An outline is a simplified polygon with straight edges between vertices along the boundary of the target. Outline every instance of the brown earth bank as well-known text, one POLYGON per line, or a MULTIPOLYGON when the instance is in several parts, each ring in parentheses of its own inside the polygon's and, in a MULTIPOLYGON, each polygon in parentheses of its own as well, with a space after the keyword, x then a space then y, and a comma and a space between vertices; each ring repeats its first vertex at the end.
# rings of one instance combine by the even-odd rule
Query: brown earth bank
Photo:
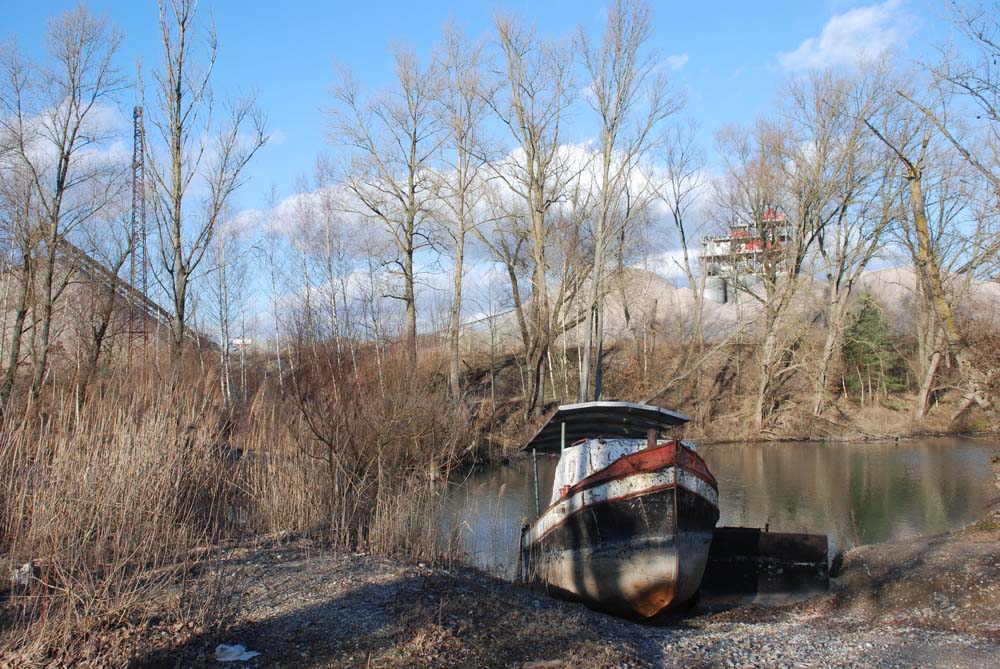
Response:
MULTIPOLYGON (((833 441, 856 442, 910 439, 932 436, 970 436, 989 438, 1000 436, 1000 425, 995 414, 974 407, 958 414, 959 398, 951 397, 937 405, 920 420, 913 417, 913 398, 909 395, 901 394, 880 405, 860 407, 848 401, 837 401, 821 416, 816 416, 806 407, 789 407, 775 417, 773 423, 761 431, 754 430, 749 412, 743 405, 735 406, 732 411, 714 416, 709 423, 684 426, 686 436, 699 442, 710 443, 757 441, 833 441)), ((684 406, 689 413, 696 415, 697 411, 684 406)))
MULTIPOLYGON (((235 595, 219 628, 209 630, 171 618, 158 619, 140 629, 120 629, 106 635, 92 658, 55 658, 50 666, 213 667, 516 667, 540 669, 544 667, 984 667, 1000 665, 1000 517, 995 515, 951 533, 905 541, 860 547, 846 553, 842 571, 828 594, 793 605, 769 608, 753 605, 713 612, 702 611, 638 625, 459 567, 412 564, 356 554, 329 554, 303 542, 258 549, 230 549, 215 576, 205 575, 207 588, 221 578, 235 595), (261 654, 246 662, 219 664, 214 654, 218 643, 242 645, 261 654)), ((5 666, 18 666, 17 658, 8 658, 5 666)))

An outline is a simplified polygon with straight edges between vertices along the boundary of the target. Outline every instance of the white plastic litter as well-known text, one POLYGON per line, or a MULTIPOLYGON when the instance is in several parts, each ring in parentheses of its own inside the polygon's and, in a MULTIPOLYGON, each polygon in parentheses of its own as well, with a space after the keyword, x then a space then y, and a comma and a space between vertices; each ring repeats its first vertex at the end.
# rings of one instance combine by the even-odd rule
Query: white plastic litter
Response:
POLYGON ((13 584, 16 586, 26 587, 31 585, 34 574, 35 567, 33 562, 29 561, 20 567, 11 569, 10 578, 13 584))
POLYGON ((233 645, 219 644, 215 650, 215 659, 219 662, 224 662, 247 661, 261 654, 259 652, 247 650, 244 646, 239 644, 233 645))

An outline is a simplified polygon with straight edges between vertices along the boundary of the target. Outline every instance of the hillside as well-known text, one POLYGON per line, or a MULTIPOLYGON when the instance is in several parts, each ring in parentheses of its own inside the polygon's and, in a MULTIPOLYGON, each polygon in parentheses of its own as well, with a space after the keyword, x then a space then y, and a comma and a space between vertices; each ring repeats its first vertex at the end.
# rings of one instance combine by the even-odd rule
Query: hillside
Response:
MULTIPOLYGON (((634 333, 650 333, 653 322, 658 337, 670 342, 689 336, 694 326, 696 304, 688 287, 677 285, 653 271, 633 267, 626 269, 621 278, 613 277, 605 299, 605 339, 607 343, 630 340, 634 333)), ((856 298, 866 294, 872 296, 882 309, 893 335, 911 334, 914 328, 916 275, 912 267, 901 266, 864 272, 854 293, 856 298)), ((740 292, 724 305, 706 299, 704 307, 704 326, 706 342, 719 342, 734 332, 740 324, 750 324, 760 311, 761 301, 750 295, 740 292)), ((974 314, 1000 328, 1000 283, 955 277, 950 284, 961 312, 974 314)), ((513 312, 507 312, 495 319, 494 344, 502 351, 517 346, 520 340, 516 318, 513 312)), ((824 308, 826 286, 818 280, 799 293, 799 303, 808 320, 813 320, 824 308)), ((464 344, 474 350, 487 350, 490 341, 488 323, 482 321, 464 331, 464 344)), ((566 336, 569 347, 581 345, 583 340, 582 325, 558 333, 566 336)), ((575 303, 579 308, 582 299, 575 303)))

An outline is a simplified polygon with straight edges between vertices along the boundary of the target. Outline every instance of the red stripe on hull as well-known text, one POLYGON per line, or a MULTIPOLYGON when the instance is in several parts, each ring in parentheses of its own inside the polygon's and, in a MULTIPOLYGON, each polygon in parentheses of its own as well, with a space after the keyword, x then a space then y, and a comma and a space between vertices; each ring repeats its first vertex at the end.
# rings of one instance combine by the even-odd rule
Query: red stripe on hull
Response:
POLYGON ((717 481, 709 471, 703 460, 693 451, 673 440, 663 445, 650 449, 645 449, 624 456, 605 468, 581 480, 562 493, 556 503, 568 498, 582 490, 604 483, 641 473, 658 471, 675 465, 700 478, 717 490, 717 481))

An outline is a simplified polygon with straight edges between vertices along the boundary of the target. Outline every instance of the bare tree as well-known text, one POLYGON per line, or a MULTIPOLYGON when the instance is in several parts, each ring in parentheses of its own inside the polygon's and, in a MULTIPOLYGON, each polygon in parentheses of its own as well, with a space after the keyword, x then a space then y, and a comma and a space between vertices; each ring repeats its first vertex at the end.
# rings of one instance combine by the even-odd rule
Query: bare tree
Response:
POLYGON ((495 175, 523 202, 531 280, 529 314, 526 325, 527 340, 526 353, 529 370, 528 395, 525 410, 528 415, 540 412, 544 402, 544 381, 543 368, 553 339, 552 308, 547 279, 549 268, 548 250, 551 224, 550 209, 562 196, 569 171, 560 150, 560 131, 564 113, 573 99, 572 73, 573 55, 570 45, 545 42, 535 36, 534 31, 512 17, 498 16, 496 20, 497 37, 502 57, 500 76, 504 92, 491 99, 491 107, 511 135, 517 150, 504 160, 491 162, 495 175))
POLYGON ((783 251, 776 242, 784 239, 781 228, 789 216, 779 209, 783 196, 780 159, 773 150, 775 127, 759 122, 754 132, 734 127, 725 128, 716 135, 727 168, 721 180, 717 183, 720 217, 733 227, 744 226, 755 238, 754 245, 761 245, 757 266, 740 268, 748 274, 727 276, 727 280, 733 287, 761 304, 763 313, 760 375, 754 412, 754 424, 761 431, 773 410, 772 401, 773 387, 781 361, 784 327, 781 321, 798 287, 798 277, 805 250, 794 249, 789 262, 785 260, 783 251), (764 291, 757 290, 748 278, 760 281, 764 291))
MULTIPOLYGON (((901 86, 897 90, 898 95, 913 107, 987 183, 995 195, 1000 194, 1000 76, 997 71, 997 54, 1000 49, 1000 13, 995 3, 982 2, 966 3, 952 0, 949 4, 951 22, 956 30, 961 49, 943 48, 938 62, 927 65, 937 92, 936 98, 921 97, 901 86), (963 113, 960 103, 970 103, 973 113, 963 113)), ((922 219, 915 208, 921 205, 922 159, 926 149, 899 158, 907 172, 910 189, 915 256, 921 278, 921 288, 934 312, 946 347, 957 354, 967 387, 960 411, 975 403, 985 407, 993 404, 989 385, 972 363, 944 293, 940 291, 935 275, 940 273, 940 263, 935 262, 930 229, 925 240, 922 219)), ((996 257, 1000 252, 1000 236, 993 234, 976 235, 973 255, 979 259, 996 257)), ((940 355, 940 351, 932 356, 933 363, 924 376, 916 410, 918 417, 926 410, 928 393, 940 355)), ((977 267, 974 262, 966 262, 960 269, 971 274, 977 267)), ((902 148, 899 142, 887 136, 882 136, 889 147, 902 148)), ((981 231, 983 226, 977 223, 976 230, 981 231)))
MULTIPOLYGON (((134 301, 136 296, 121 275, 135 250, 137 240, 133 234, 125 179, 119 179, 118 195, 101 217, 82 226, 79 237, 79 246, 66 244, 80 266, 79 279, 80 297, 79 330, 76 335, 81 351, 77 383, 77 401, 79 405, 86 401, 91 384, 98 371, 102 356, 108 345, 121 335, 133 337, 131 317, 123 314, 121 308, 129 301, 134 301)), ((133 303, 130 308, 142 313, 147 305, 133 303)))
POLYGON ((26 175, 5 161, 0 182, 0 223, 3 236, 4 263, 4 326, 2 332, 3 342, 9 341, 9 346, 0 358, 6 358, 0 379, 0 412, 4 411, 11 396, 18 368, 22 362, 22 342, 31 302, 31 291, 33 283, 33 264, 38 238, 34 223, 39 213, 33 209, 33 191, 26 175), (9 337, 6 319, 9 308, 13 310, 13 319, 10 324, 9 337), (13 296, 9 291, 14 282, 13 296))
POLYGON ((822 178, 832 184, 826 207, 829 213, 817 233, 817 245, 827 289, 825 311, 826 333, 814 380, 813 414, 820 415, 828 399, 828 386, 833 366, 839 360, 851 297, 861 276, 884 243, 886 233, 899 217, 897 206, 901 185, 895 161, 868 131, 864 119, 877 114, 885 114, 887 98, 892 95, 888 63, 880 62, 863 67, 857 74, 835 74, 829 71, 811 73, 808 79, 792 84, 788 98, 797 124, 809 137, 832 138, 825 160, 830 168, 822 178))
POLYGON ((333 90, 334 107, 331 111, 332 135, 335 141, 351 150, 351 160, 344 172, 343 181, 355 200, 342 203, 347 211, 377 221, 390 237, 394 252, 389 264, 402 283, 402 292, 391 295, 403 302, 406 314, 406 350, 411 361, 416 362, 417 313, 415 285, 417 252, 431 244, 428 221, 433 191, 431 164, 441 143, 440 120, 433 107, 441 84, 436 64, 423 69, 412 52, 400 49, 395 52, 395 87, 368 100, 363 97, 358 84, 348 73, 342 73, 333 90))
POLYGON ((159 253, 166 276, 161 279, 173 302, 171 337, 174 360, 179 359, 186 336, 190 286, 192 277, 208 251, 216 228, 232 195, 244 180, 244 170, 254 155, 266 142, 264 114, 256 107, 254 96, 246 96, 225 104, 220 114, 210 85, 219 43, 211 26, 201 35, 196 25, 197 0, 159 0, 163 62, 154 75, 157 113, 152 117, 166 156, 160 161, 150 149, 149 171, 152 194, 151 210, 157 227, 159 253))
MULTIPOLYGON (((605 272, 605 250, 619 229, 626 226, 622 212, 642 210, 641 200, 651 198, 654 190, 646 187, 646 193, 638 192, 635 175, 643 157, 659 138, 658 129, 661 122, 681 107, 684 99, 671 93, 655 56, 647 47, 653 30, 650 6, 641 0, 617 0, 609 7, 605 29, 600 45, 592 44, 582 29, 579 34, 580 50, 590 85, 588 101, 599 120, 600 140, 597 173, 598 202, 594 227, 593 254, 579 395, 579 402, 589 398, 594 336, 602 321, 599 312, 602 277, 605 272), (623 201, 627 191, 630 197, 628 204, 623 201)), ((593 396, 598 399, 600 390, 598 385, 593 396)))
POLYGON ((483 165, 481 145, 482 126, 489 109, 487 101, 492 93, 488 82, 484 81, 483 46, 476 44, 469 44, 459 32, 450 27, 445 29, 444 42, 438 57, 443 78, 440 112, 446 137, 444 141, 445 161, 438 189, 452 225, 450 229, 454 244, 453 265, 453 287, 449 329, 449 383, 453 398, 458 399, 461 393, 461 358, 459 349, 466 235, 476 223, 476 209, 482 197, 481 193, 483 165))
POLYGON ((105 179, 110 164, 93 156, 84 156, 83 151, 100 149, 114 132, 95 118, 124 84, 113 64, 122 36, 102 18, 95 18, 83 6, 54 18, 50 25, 48 39, 49 62, 39 66, 26 65, 12 49, 4 62, 5 83, 0 102, 0 131, 9 147, 8 154, 28 180, 39 216, 37 234, 39 255, 32 270, 37 278, 35 348, 32 394, 40 392, 48 370, 54 306, 69 281, 71 270, 59 271, 62 241, 72 230, 101 210, 111 197, 96 186, 99 182, 114 183, 114 179, 105 179))
MULTIPOLYGON (((921 182, 933 253, 943 278, 947 297, 954 310, 965 345, 967 334, 962 327, 963 300, 969 297, 971 282, 984 274, 995 260, 995 254, 983 255, 983 251, 996 236, 996 227, 988 223, 995 215, 980 216, 977 210, 996 211, 989 184, 947 143, 935 138, 929 147, 921 182)), ((920 240, 914 225, 903 225, 899 231, 901 246, 908 250, 915 271, 914 304, 917 347, 915 365, 919 386, 914 411, 914 418, 923 417, 942 388, 953 381, 941 373, 945 368, 955 366, 944 329, 939 319, 932 292, 921 278, 920 261, 920 240)), ((926 120, 911 109, 902 108, 902 112, 918 123, 926 120)), ((973 302, 969 302, 965 310, 967 314, 973 302)))
MULTIPOLYGON (((951 49, 942 49, 940 61, 927 66, 942 97, 956 96, 963 101, 971 102, 973 114, 951 113, 953 105, 943 104, 935 105, 920 101, 916 96, 900 87, 897 93, 920 111, 966 161, 987 179, 995 192, 1000 193, 1000 74, 997 70, 997 55, 1000 51, 1000 10, 995 3, 981 2, 968 3, 949 0, 950 17, 964 48, 960 55, 951 49)), ((993 248, 1000 252, 1000 240, 993 248)))
POLYGON ((279 287, 282 278, 279 267, 283 248, 281 235, 278 231, 274 213, 277 205, 276 192, 273 184, 268 203, 268 214, 264 221, 263 234, 254 247, 255 254, 265 263, 267 270, 267 284, 270 312, 272 322, 271 335, 274 339, 273 343, 277 376, 280 391, 284 395, 284 375, 282 349, 281 297, 279 287))
MULTIPOLYGON (((927 197, 927 180, 930 162, 936 159, 934 147, 935 117, 941 118, 940 110, 935 111, 927 102, 919 102, 913 93, 900 87, 897 92, 923 114, 926 122, 921 123, 919 119, 908 120, 906 114, 900 114, 899 120, 890 127, 878 127, 869 120, 866 124, 872 132, 895 156, 900 163, 907 186, 908 232, 912 237, 912 250, 921 293, 933 312, 936 323, 941 330, 946 355, 955 358, 962 377, 963 397, 958 414, 974 404, 987 408, 993 404, 982 374, 973 364, 956 316, 947 284, 947 273, 943 264, 939 245, 935 241, 927 197)), ((934 356, 935 361, 924 380, 916 410, 918 418, 926 408, 926 397, 940 354, 934 356)), ((961 141, 953 137, 952 146, 961 141)))
POLYGON ((680 265, 687 281, 694 303, 694 319, 692 338, 695 352, 700 352, 704 344, 704 271, 697 277, 690 247, 694 231, 689 222, 688 215, 697 196, 705 184, 702 175, 705 164, 704 153, 695 141, 697 127, 690 122, 686 124, 676 124, 668 130, 662 157, 665 173, 663 182, 658 185, 659 193, 669 210, 680 247, 681 255, 680 265))
POLYGON ((478 240, 489 250, 493 261, 503 266, 509 284, 512 310, 516 318, 522 346, 526 352, 529 346, 530 338, 520 279, 527 266, 525 255, 526 238, 521 232, 527 228, 524 224, 525 215, 505 199, 506 192, 498 186, 500 180, 484 183, 484 199, 487 215, 483 225, 475 226, 471 231, 478 240))
POLYGON ((319 258, 323 280, 322 294, 326 304, 329 319, 328 330, 330 339, 334 341, 338 364, 342 355, 342 340, 344 333, 341 323, 341 311, 346 309, 347 304, 342 304, 341 291, 350 269, 348 258, 348 245, 345 239, 348 232, 338 208, 332 188, 323 188, 318 191, 320 215, 320 229, 315 239, 314 248, 319 258))
MULTIPOLYGON (((233 400, 232 352, 235 339, 245 340, 243 331, 238 338, 233 333, 245 309, 244 301, 247 284, 247 255, 240 230, 236 227, 240 223, 230 217, 220 223, 210 243, 208 272, 212 275, 210 290, 212 312, 211 316, 217 328, 220 346, 220 388, 225 405, 231 404, 233 400)), ((248 342, 240 341, 236 348, 243 352, 248 342)))
MULTIPOLYGON (((737 290, 759 303, 761 312, 759 361, 760 369, 755 395, 754 424, 758 430, 764 430, 780 404, 780 390, 798 367, 793 358, 805 331, 798 321, 795 299, 801 289, 804 264, 817 237, 835 214, 840 193, 836 175, 846 157, 838 152, 840 137, 831 128, 813 129, 795 117, 794 108, 784 110, 783 118, 777 121, 759 121, 752 132, 731 128, 720 135, 727 169, 720 191, 721 209, 728 220, 748 231, 750 249, 754 251, 746 260, 737 254, 733 261, 749 263, 741 273, 726 278, 737 290)), ((822 104, 822 99, 813 97, 808 104, 822 104)))
POLYGON ((827 309, 829 324, 816 385, 814 411, 820 411, 832 360, 838 350, 849 298, 861 272, 878 249, 880 235, 892 220, 892 169, 881 181, 877 175, 886 162, 866 144, 864 116, 885 98, 883 65, 870 70, 870 79, 855 81, 821 73, 789 84, 778 121, 758 123, 753 136, 730 135, 728 162, 739 167, 729 172, 727 193, 730 215, 752 233, 755 250, 749 275, 760 281, 760 290, 742 284, 738 277, 730 277, 743 292, 761 303, 760 375, 757 384, 754 416, 757 429, 764 429, 782 400, 782 389, 802 366, 795 354, 807 329, 802 321, 803 309, 796 306, 796 295, 808 281, 803 269, 815 245, 824 263, 830 293, 827 309))

